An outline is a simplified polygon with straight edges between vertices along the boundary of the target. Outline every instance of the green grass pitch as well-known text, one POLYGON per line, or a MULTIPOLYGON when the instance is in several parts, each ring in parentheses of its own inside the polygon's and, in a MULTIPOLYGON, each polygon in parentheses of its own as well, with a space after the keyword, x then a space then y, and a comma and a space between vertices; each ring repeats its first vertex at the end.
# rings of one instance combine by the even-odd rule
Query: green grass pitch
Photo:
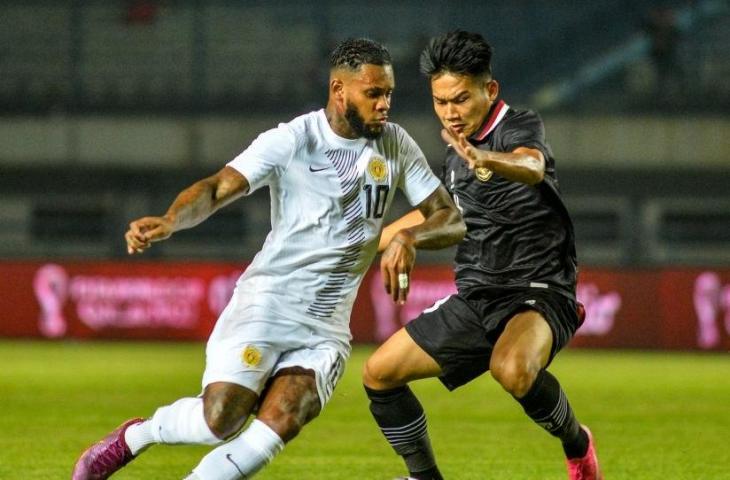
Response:
MULTIPOLYGON (((194 343, 57 343, 2 340, 0 344, 0 480, 67 479, 78 453, 129 417, 150 415, 155 408, 178 398, 198 394, 203 365, 203 344, 194 343)), ((561 381, 579 418, 593 429, 604 471, 607 479, 705 480, 730 479, 730 358, 725 354, 568 350, 558 356, 551 368, 561 381)), ((417 382, 414 388, 427 410, 432 440, 445 478, 454 480, 517 479, 566 479, 559 443, 528 420, 517 405, 487 375, 450 394, 435 379, 417 382)), ((400 461, 383 440, 369 414, 359 378, 360 367, 372 347, 356 347, 346 373, 327 409, 256 478, 264 480, 390 479, 405 473, 400 461)), ((208 449, 194 446, 154 446, 113 478, 118 479, 182 479, 208 449)))

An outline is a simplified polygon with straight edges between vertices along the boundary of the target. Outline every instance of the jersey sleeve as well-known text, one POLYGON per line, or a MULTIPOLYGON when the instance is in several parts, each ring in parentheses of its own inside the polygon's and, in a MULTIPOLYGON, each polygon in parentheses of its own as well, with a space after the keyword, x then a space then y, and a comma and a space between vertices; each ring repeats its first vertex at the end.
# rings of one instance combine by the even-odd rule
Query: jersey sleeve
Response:
POLYGON ((235 169, 247 179, 250 187, 248 193, 250 194, 262 186, 270 184, 283 173, 291 159, 294 151, 296 142, 293 134, 286 126, 280 125, 279 127, 269 130, 261 134, 241 153, 226 165, 235 169))
POLYGON ((427 162, 425 157, 417 143, 401 128, 402 140, 400 151, 404 167, 403 174, 400 178, 398 186, 403 191, 411 205, 415 206, 419 204, 435 191, 441 183, 439 179, 435 176, 427 162))
POLYGON ((544 125, 541 118, 537 113, 530 111, 526 111, 508 120, 505 124, 502 131, 502 144, 505 152, 511 152, 520 147, 525 147, 535 149, 542 151, 546 159, 549 155, 549 148, 546 143, 544 125))

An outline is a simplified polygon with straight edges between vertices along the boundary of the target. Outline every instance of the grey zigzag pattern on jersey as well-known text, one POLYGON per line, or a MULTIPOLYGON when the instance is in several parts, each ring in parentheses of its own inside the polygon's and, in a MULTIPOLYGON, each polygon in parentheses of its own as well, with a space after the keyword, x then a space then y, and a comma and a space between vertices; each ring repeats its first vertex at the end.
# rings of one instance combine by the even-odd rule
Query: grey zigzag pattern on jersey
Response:
POLYGON ((352 267, 357 263, 365 237, 364 221, 362 205, 359 201, 360 185, 356 162, 360 152, 346 149, 326 150, 325 153, 332 163, 337 173, 344 194, 341 201, 347 228, 348 248, 333 269, 324 287, 317 294, 314 301, 308 308, 307 313, 320 318, 329 318, 334 312, 341 298, 342 290, 352 267))
POLYGON ((343 357, 338 354, 336 359, 327 377, 324 387, 325 391, 323 400, 331 398, 335 387, 344 372, 345 365, 345 361, 343 357))

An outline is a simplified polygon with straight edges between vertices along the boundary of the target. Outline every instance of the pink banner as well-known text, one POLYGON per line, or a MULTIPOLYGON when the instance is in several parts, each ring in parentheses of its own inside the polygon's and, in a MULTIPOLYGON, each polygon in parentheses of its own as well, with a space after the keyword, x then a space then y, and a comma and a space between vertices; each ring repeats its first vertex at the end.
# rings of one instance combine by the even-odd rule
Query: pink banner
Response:
POLYGON ((83 262, 79 263, 1 263, 3 289, 10 294, 0 298, 0 306, 5 313, 0 326, 0 336, 42 336, 50 338, 72 337, 77 338, 140 338, 199 339, 207 337, 218 315, 230 297, 234 283, 242 271, 240 266, 210 263, 83 262))
MULTIPOLYGON (((235 264, 204 262, 191 263, 137 262, 6 262, 0 264, 0 282, 4 294, 0 299, 3 314, 0 320, 0 336, 15 337, 135 339, 205 339, 228 300, 243 266, 235 264)), ((582 269, 577 295, 586 308, 586 321, 572 342, 572 346, 610 348, 616 347, 721 350, 730 350, 730 269, 616 270, 618 269, 582 269)), ((380 342, 427 308, 454 292, 453 274, 450 266, 418 266, 413 273, 409 301, 403 306, 396 306, 384 291, 378 270, 374 267, 365 278, 353 311, 351 329, 356 342, 380 342)))

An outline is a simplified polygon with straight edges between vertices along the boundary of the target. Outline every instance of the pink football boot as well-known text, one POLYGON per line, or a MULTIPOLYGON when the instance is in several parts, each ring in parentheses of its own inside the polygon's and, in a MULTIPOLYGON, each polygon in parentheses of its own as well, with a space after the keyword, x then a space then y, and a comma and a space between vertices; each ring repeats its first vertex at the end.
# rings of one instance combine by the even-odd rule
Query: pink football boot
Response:
POLYGON ((89 447, 79 458, 72 473, 72 480, 103 480, 108 478, 115 472, 131 461, 134 457, 124 439, 124 433, 130 426, 145 421, 140 418, 134 418, 125 422, 97 443, 89 447))
POLYGON ((598 463, 594 440, 591 431, 585 426, 581 424, 581 428, 585 431, 588 436, 589 442, 588 449, 585 455, 580 458, 566 459, 568 471, 568 476, 569 480, 603 480, 598 463))

